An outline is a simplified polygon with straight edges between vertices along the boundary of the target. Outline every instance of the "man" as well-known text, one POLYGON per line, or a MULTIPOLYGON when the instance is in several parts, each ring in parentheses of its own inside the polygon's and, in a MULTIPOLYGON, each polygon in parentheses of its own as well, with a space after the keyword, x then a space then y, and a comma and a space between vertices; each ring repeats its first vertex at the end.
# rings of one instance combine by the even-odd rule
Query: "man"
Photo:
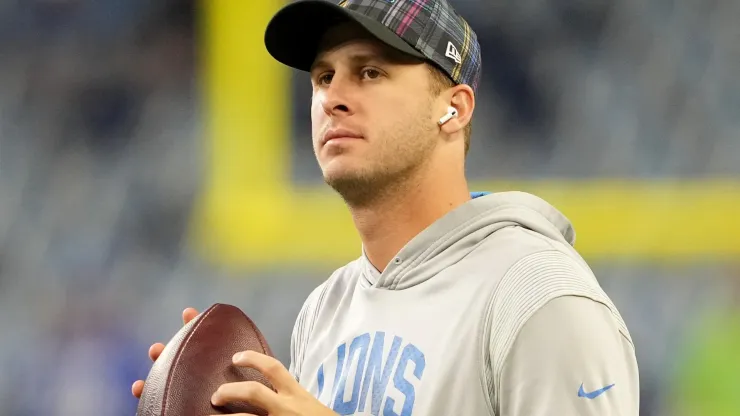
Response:
MULTIPOLYGON (((469 193, 464 168, 481 62, 475 33, 445 0, 349 0, 336 4, 314 0, 290 4, 276 14, 266 30, 266 48, 279 62, 311 73, 313 146, 325 180, 345 200, 362 240, 362 256, 335 272, 307 298, 292 334, 290 371, 272 358, 250 352, 236 357, 233 362, 263 371, 277 389, 275 393, 252 382, 223 385, 212 397, 215 404, 245 399, 265 408, 273 415, 529 415, 638 415, 638 372, 633 343, 621 317, 573 246, 574 231, 566 218, 543 200, 525 193, 469 193)), ((149 351, 154 360, 163 346, 159 343, 149 351)), ((132 390, 138 396, 144 383, 138 381, 132 390)), ((183 317, 188 321, 196 312, 189 308, 183 317)))

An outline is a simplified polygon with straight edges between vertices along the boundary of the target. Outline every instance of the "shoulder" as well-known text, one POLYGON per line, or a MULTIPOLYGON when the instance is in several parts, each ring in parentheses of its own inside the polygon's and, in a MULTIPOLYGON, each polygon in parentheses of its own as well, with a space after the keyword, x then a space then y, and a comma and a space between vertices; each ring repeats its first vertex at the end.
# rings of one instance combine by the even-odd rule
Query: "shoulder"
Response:
POLYGON ((584 297, 603 305, 611 311, 628 337, 627 328, 623 323, 615 306, 602 288, 593 272, 587 263, 571 245, 564 241, 548 237, 521 226, 512 226, 498 231, 490 236, 477 250, 475 264, 476 270, 483 270, 492 283, 485 310, 486 315, 484 325, 493 330, 492 337, 500 332, 504 339, 513 334, 539 309, 551 300, 564 296, 573 296, 584 297))
POLYGON ((617 308, 602 288, 588 265, 576 254, 556 249, 546 249, 527 254, 515 261, 503 276, 496 289, 491 295, 487 309, 491 331, 491 336, 499 347, 498 354, 505 354, 510 346, 511 341, 528 320, 538 311, 553 300, 564 297, 573 298, 584 298, 600 305, 607 310, 622 334, 631 341, 629 332, 617 308))
POLYGON ((586 263, 575 251, 563 247, 542 245, 539 250, 531 250, 513 260, 489 298, 484 319, 484 336, 489 346, 488 353, 493 373, 500 373, 503 363, 519 333, 525 325, 536 313, 555 300, 564 298, 566 307, 556 310, 565 313, 570 313, 572 308, 576 308, 580 311, 585 302, 573 301, 578 298, 588 300, 585 304, 597 306, 607 312, 608 319, 625 339, 632 343, 629 332, 616 306, 601 287, 593 273, 586 263))
POLYGON ((362 276, 360 262, 356 260, 336 270, 323 282, 311 291, 302 306, 295 322, 291 339, 291 363, 292 371, 295 375, 300 371, 305 347, 308 343, 319 315, 328 299, 338 296, 342 296, 362 276))
POLYGON ((312 310, 318 310, 325 300, 326 296, 332 293, 343 292, 349 288, 354 286, 362 276, 362 266, 359 259, 351 262, 337 269, 325 280, 313 290, 306 299, 301 310, 301 314, 307 314, 312 310))
POLYGON ((355 260, 335 270, 328 278, 315 288, 312 291, 305 300, 298 317, 297 325, 302 321, 313 319, 325 302, 327 297, 333 294, 345 292, 349 288, 353 286, 362 275, 360 260, 355 260))

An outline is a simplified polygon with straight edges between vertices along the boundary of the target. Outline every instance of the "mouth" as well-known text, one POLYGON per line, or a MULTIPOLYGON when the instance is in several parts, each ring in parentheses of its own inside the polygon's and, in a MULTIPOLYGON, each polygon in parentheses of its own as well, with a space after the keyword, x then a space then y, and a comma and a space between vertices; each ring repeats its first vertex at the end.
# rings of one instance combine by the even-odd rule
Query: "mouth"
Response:
POLYGON ((351 130, 345 129, 331 129, 326 132, 321 141, 322 146, 327 144, 331 142, 335 142, 348 140, 352 140, 363 139, 364 137, 360 134, 351 130))

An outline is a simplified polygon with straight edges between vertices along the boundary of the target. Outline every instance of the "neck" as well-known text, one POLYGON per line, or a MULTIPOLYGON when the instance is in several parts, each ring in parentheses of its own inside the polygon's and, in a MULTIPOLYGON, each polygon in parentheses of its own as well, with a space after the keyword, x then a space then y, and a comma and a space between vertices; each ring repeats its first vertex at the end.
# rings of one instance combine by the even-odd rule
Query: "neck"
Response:
POLYGON ((401 186, 396 186, 385 195, 372 203, 362 207, 349 207, 357 230, 361 238, 366 255, 372 264, 382 272, 398 252, 413 238, 436 221, 471 198, 463 173, 440 171, 435 175, 430 175, 427 171, 421 178, 409 179, 401 186))

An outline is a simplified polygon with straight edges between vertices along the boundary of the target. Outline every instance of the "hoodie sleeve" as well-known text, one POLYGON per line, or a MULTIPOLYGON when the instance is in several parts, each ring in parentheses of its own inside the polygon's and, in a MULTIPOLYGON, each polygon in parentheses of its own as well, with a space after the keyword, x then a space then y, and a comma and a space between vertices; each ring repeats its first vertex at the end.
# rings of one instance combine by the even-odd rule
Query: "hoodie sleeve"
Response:
POLYGON ((634 347, 628 332, 616 309, 590 273, 574 259, 561 252, 546 252, 532 255, 524 259, 505 276, 494 298, 491 325, 489 352, 492 365, 489 379, 496 416, 526 416, 562 415, 637 416, 639 412, 639 379, 634 347))
POLYGON ((520 330, 503 365, 500 390, 500 416, 529 416, 559 414, 566 415, 613 415, 638 416, 638 371, 632 344, 619 331, 607 307, 588 298, 572 296, 565 296, 550 301, 533 315, 520 330))

